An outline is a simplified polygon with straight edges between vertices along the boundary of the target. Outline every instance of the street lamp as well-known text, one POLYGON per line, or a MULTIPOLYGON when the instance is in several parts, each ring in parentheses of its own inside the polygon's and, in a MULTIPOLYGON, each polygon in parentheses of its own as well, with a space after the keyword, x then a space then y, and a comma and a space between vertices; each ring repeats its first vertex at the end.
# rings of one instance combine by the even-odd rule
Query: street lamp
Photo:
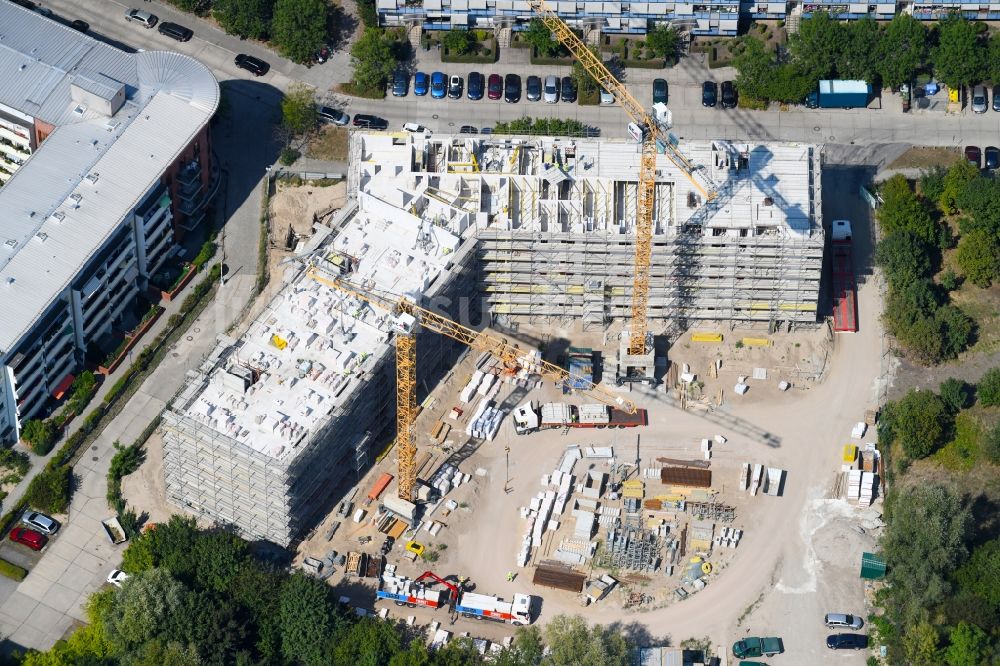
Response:
POLYGON ((509 445, 505 446, 506 462, 505 486, 504 489, 505 493, 510 493, 509 484, 509 457, 510 449, 509 445))

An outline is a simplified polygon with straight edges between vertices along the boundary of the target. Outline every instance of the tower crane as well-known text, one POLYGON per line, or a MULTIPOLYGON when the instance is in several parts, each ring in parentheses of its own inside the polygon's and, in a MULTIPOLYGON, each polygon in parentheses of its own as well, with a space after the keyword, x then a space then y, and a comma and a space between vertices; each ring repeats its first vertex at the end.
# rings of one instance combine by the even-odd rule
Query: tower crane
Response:
POLYGON ((525 369, 544 378, 558 383, 572 379, 574 384, 587 386, 582 391, 603 403, 633 415, 639 410, 632 401, 545 360, 534 358, 502 337, 486 330, 478 331, 459 324, 444 316, 417 305, 406 298, 362 288, 338 276, 332 277, 325 275, 316 265, 307 269, 307 276, 320 283, 345 293, 396 315, 395 330, 397 393, 397 425, 398 493, 400 498, 412 502, 416 481, 416 445, 413 427, 416 416, 416 325, 458 341, 476 350, 488 353, 511 369, 525 369))
POLYGON ((613 94, 617 103, 632 120, 641 136, 641 159, 639 172, 636 223, 635 260, 629 340, 627 351, 629 355, 641 356, 652 350, 647 350, 649 281, 653 228, 653 218, 657 149, 661 149, 668 158, 688 179, 707 203, 716 197, 716 187, 711 178, 686 158, 665 134, 665 130, 646 111, 604 64, 547 4, 544 0, 528 0, 528 4, 560 43, 565 46, 583 67, 604 89, 613 94))

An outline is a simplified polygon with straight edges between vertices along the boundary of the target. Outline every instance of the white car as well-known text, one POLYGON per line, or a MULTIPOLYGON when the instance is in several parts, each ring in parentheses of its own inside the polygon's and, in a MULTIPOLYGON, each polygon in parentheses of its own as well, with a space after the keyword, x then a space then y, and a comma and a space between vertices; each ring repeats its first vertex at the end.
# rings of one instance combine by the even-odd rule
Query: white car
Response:
POLYGON ((559 98, 559 82, 557 77, 553 75, 549 75, 544 79, 543 96, 544 102, 548 104, 553 104, 558 102, 559 98))
POLYGON ((613 94, 601 87, 600 92, 600 105, 605 106, 611 105, 615 104, 615 99, 613 94))
POLYGON ((158 23, 158 18, 149 12, 143 10, 133 9, 128 9, 125 13, 125 20, 128 22, 137 22, 147 28, 152 28, 158 23))
POLYGON ((125 580, 131 578, 128 574, 121 570, 115 569, 107 576, 107 582, 115 586, 120 588, 125 580))
POLYGON ((22 513, 21 521, 33 529, 45 535, 50 535, 56 532, 59 528, 59 524, 47 515, 35 511, 29 510, 22 513))
POLYGON ((428 131, 425 127, 421 125, 416 123, 408 122, 403 125, 403 129, 408 132, 416 134, 421 134, 428 133, 428 131))

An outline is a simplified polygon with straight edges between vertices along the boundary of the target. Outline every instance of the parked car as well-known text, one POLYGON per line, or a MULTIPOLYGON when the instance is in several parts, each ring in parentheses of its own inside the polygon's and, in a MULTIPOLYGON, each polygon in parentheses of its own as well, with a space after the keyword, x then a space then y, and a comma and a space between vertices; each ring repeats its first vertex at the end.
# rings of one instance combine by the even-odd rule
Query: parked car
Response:
POLYGON ((571 76, 564 76, 561 81, 561 101, 570 103, 575 102, 577 98, 577 91, 575 83, 571 76))
POLYGON ((504 81, 504 100, 508 103, 516 103, 520 101, 521 95, 521 79, 519 75, 513 74, 506 74, 504 81))
POLYGON ((843 628, 855 630, 861 629, 864 623, 861 617, 848 614, 833 613, 825 614, 824 621, 825 626, 829 628, 843 628))
POLYGON ((461 76, 453 75, 450 78, 447 95, 451 99, 462 99, 464 88, 464 82, 461 76))
POLYGON ((539 101, 541 98, 541 78, 535 75, 527 76, 525 87, 526 100, 530 101, 539 101))
POLYGON ((721 86, 721 104, 722 108, 734 108, 737 104, 737 92, 734 83, 731 81, 724 81, 721 86))
POLYGON ((185 42, 190 40, 193 35, 193 31, 188 28, 172 22, 162 22, 158 28, 158 32, 162 35, 169 37, 180 42, 185 42))
POLYGON ((68 25, 72 28, 81 32, 87 32, 90 27, 88 22, 78 19, 73 21, 68 25))
POLYGON ((234 62, 237 67, 248 71, 257 76, 264 76, 269 70, 269 64, 263 60, 247 54, 239 54, 235 57, 234 62))
POLYGON ((483 74, 479 72, 470 72, 468 76, 467 95, 468 99, 473 100, 479 100, 483 98, 485 86, 485 78, 483 74))
POLYGON ((483 135, 492 135, 493 131, 493 127, 482 127, 480 130, 480 134, 483 135))
POLYGON ((369 114, 356 114, 353 119, 352 124, 356 127, 378 130, 386 130, 388 127, 388 123, 385 119, 369 114))
POLYGON ((559 78, 553 75, 548 75, 545 80, 544 91, 544 102, 551 104, 558 102, 559 96, 559 78))
POLYGON ((826 640, 827 647, 834 650, 847 649, 851 649, 858 650, 867 648, 868 642, 867 636, 863 634, 840 633, 828 636, 826 640))
POLYGON ((653 80, 653 89, 652 100, 654 104, 658 103, 667 104, 668 98, 668 85, 666 79, 658 78, 653 80))
POLYGON ((994 111, 1000 112, 1000 85, 995 85, 992 92, 993 94, 993 100, 992 107, 994 111))
POLYGON ((997 147, 989 146, 984 149, 984 168, 991 170, 997 169, 1000 164, 1000 151, 997 147))
POLYGON ((403 97, 407 95, 409 83, 409 76, 405 71, 399 70, 394 71, 392 91, 393 96, 398 97, 403 97))
POLYGON ((412 540, 405 545, 405 549, 419 556, 423 553, 425 549, 424 545, 412 540))
POLYGON ((111 571, 107 578, 107 582, 115 586, 120 588, 125 580, 131 578, 128 574, 120 570, 116 569, 111 571))
POLYGON ((53 14, 52 10, 48 8, 44 7, 38 7, 34 7, 34 11, 45 17, 51 18, 53 14))
POLYGON ((158 17, 144 10, 132 9, 127 9, 125 13, 125 20, 128 22, 136 22, 142 25, 148 29, 152 28, 158 23, 158 17))
POLYGON ((600 90, 600 105, 605 106, 611 105, 615 104, 615 99, 613 94, 601 87, 600 90))
POLYGON ((446 96, 447 88, 447 77, 443 72, 437 71, 432 73, 430 81, 431 82, 430 89, 431 97, 435 99, 441 99, 446 96))
POLYGON ((979 147, 975 146, 967 146, 964 150, 964 154, 967 160, 977 168, 981 168, 981 152, 979 147))
POLYGON ((427 129, 423 126, 416 123, 408 122, 403 125, 403 130, 408 131, 406 132, 417 134, 422 134, 427 132, 427 129))
POLYGON ((487 90, 488 98, 492 100, 499 100, 503 93, 503 78, 498 74, 491 74, 488 79, 487 90))
POLYGON ((706 81, 703 83, 702 94, 702 104, 706 107, 715 107, 717 102, 717 84, 712 81, 706 81))
POLYGON ((428 75, 426 73, 418 71, 414 76, 413 91, 415 96, 422 96, 427 95, 429 83, 428 75))
POLYGON ((33 529, 48 536, 58 531, 59 525, 55 520, 48 516, 39 512, 28 510, 21 515, 21 522, 33 529))
POLYGON ((749 657, 752 658, 764 656, 770 657, 784 652, 783 643, 781 637, 747 637, 733 644, 732 651, 734 657, 741 659, 749 657))
POLYGON ((38 551, 42 549, 47 542, 47 537, 34 530, 22 527, 14 527, 8 535, 11 541, 25 545, 34 550, 38 551))
POLYGON ((346 126, 350 120, 350 116, 342 111, 328 106, 320 106, 317 111, 317 115, 321 122, 341 126, 346 126))
POLYGON ((971 106, 972 112, 979 114, 986 113, 989 108, 989 102, 987 90, 985 86, 981 84, 973 87, 971 106))
POLYGON ((459 131, 460 134, 478 134, 478 130, 475 126, 467 125, 462 125, 459 131))

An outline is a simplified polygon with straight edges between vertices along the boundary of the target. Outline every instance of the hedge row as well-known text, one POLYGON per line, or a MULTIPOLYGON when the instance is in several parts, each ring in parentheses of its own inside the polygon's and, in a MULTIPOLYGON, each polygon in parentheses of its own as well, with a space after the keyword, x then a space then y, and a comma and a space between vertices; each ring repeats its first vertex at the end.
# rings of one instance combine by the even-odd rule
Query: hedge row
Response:
POLYGON ((16 581, 22 581, 27 575, 28 571, 25 569, 4 559, 0 558, 0 574, 16 581))

